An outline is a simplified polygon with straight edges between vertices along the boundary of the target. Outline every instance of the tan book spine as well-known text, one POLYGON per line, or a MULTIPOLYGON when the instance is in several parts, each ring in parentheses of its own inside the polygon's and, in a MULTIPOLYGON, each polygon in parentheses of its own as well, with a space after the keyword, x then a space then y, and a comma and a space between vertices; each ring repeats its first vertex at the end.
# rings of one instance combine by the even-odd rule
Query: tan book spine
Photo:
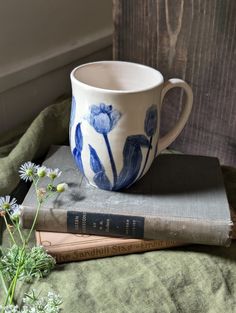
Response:
POLYGON ((134 253, 151 251, 181 246, 186 244, 179 242, 175 241, 155 240, 124 239, 123 238, 122 243, 107 243, 96 246, 90 247, 86 247, 86 245, 80 245, 72 247, 65 247, 50 246, 45 245, 45 242, 40 242, 40 232, 36 232, 37 243, 43 245, 47 252, 55 258, 57 263, 63 263, 73 261, 79 261, 92 259, 101 258, 112 256, 122 255, 134 253))

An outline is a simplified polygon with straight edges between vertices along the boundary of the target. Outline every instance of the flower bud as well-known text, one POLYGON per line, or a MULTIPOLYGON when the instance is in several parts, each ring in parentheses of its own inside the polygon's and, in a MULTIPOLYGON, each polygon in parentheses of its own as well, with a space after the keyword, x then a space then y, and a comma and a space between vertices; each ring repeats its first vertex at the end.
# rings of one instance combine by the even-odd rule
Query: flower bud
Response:
POLYGON ((23 206, 21 205, 16 205, 10 214, 11 220, 16 221, 14 222, 19 222, 20 217, 22 214, 23 210, 23 206))
POLYGON ((46 176, 46 167, 45 166, 41 166, 43 167, 39 167, 37 170, 37 173, 38 177, 42 178, 46 176))
POLYGON ((47 191, 53 192, 56 191, 56 187, 52 184, 48 184, 47 187, 47 191))
POLYGON ((63 192, 68 189, 68 185, 65 183, 62 183, 58 184, 56 188, 57 192, 61 193, 62 192, 63 192))

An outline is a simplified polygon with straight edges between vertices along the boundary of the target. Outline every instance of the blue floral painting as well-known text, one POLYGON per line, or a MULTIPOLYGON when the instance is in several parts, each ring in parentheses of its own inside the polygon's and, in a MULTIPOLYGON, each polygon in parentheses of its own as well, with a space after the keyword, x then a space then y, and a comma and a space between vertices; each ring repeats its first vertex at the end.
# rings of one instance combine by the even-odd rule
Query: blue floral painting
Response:
MULTIPOLYGON (((95 131, 103 136, 111 166, 113 175, 113 182, 110 181, 106 174, 105 169, 94 147, 89 144, 90 158, 90 166, 95 175, 94 176, 93 181, 99 188, 107 190, 119 190, 130 186, 143 175, 150 155, 150 151, 153 147, 152 146, 153 137, 157 128, 157 109, 156 105, 150 106, 147 110, 144 122, 144 134, 140 134, 129 136, 126 139, 123 149, 123 167, 118 175, 109 139, 109 134, 116 126, 122 116, 120 112, 112 107, 114 106, 101 103, 98 105, 90 105, 89 112, 86 118, 87 122, 95 129, 95 131), (145 158, 143 163, 143 155, 142 148, 146 148, 145 158)), ((81 171, 84 172, 81 155, 83 147, 83 138, 81 130, 81 123, 79 123, 76 128, 76 140, 75 138, 76 146, 73 152, 76 162, 81 171)))
POLYGON ((90 165, 95 175, 93 179, 95 183, 100 189, 111 190, 112 190, 112 186, 107 176, 106 175, 105 170, 94 148, 90 145, 89 144, 90 154, 90 165))
POLYGON ((121 116, 121 113, 116 110, 112 108, 112 105, 107 105, 103 103, 102 103, 98 105, 92 105, 90 108, 90 112, 88 116, 87 115, 87 120, 92 127, 99 133, 104 137, 105 142, 107 149, 111 165, 113 173, 113 177, 114 181, 113 184, 115 187, 117 180, 117 172, 116 167, 113 156, 108 137, 108 133, 115 127, 121 116))
POLYGON ((92 105, 90 108, 90 112, 88 116, 87 115, 87 119, 91 126, 99 133, 103 135, 106 135, 115 127, 121 116, 121 113, 116 110, 112 108, 112 105, 107 105, 103 103, 99 104, 101 105, 92 105))
POLYGON ((83 146, 83 138, 81 128, 81 123, 77 123, 79 124, 76 126, 75 137, 75 143, 76 145, 74 149, 73 150, 73 154, 77 165, 81 172, 84 174, 84 170, 82 160, 82 155, 81 157, 83 146))
POLYGON ((70 122, 70 126, 71 128, 74 123, 76 110, 76 103, 74 95, 72 98, 71 107, 70 122))
POLYGON ((141 172, 139 176, 139 178, 142 177, 143 174, 145 170, 149 157, 150 151, 152 148, 153 135, 155 134, 157 127, 157 106, 155 105, 153 105, 149 107, 146 113, 146 115, 144 125, 144 130, 147 136, 149 141, 148 148, 145 159, 144 165, 141 172))

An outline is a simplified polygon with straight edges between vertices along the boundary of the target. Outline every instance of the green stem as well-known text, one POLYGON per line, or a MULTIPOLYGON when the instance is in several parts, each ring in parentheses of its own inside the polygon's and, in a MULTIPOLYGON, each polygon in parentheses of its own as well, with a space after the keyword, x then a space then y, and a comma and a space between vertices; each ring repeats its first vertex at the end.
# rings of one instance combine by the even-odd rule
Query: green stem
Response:
POLYGON ((5 307, 8 303, 8 299, 10 295, 12 289, 13 283, 13 279, 8 290, 6 299, 5 300, 2 311, 0 312, 3 313, 4 313, 4 309, 5 307))
MULTIPOLYGON (((24 266, 24 258, 26 245, 27 245, 31 236, 32 232, 35 227, 35 226, 41 206, 43 202, 42 199, 39 199, 38 194, 37 197, 37 201, 38 203, 35 216, 31 227, 28 235, 26 239, 24 239, 18 223, 13 222, 12 220, 14 226, 16 227, 18 231, 23 244, 23 245, 20 252, 19 261, 17 267, 16 272, 11 282, 9 289, 7 290, 5 282, 3 277, 1 273, 1 277, 4 285, 4 289, 7 295, 6 298, 5 303, 1 312, 2 313, 4 313, 4 308, 8 303, 12 304, 14 299, 15 291, 17 284, 18 279, 21 271, 24 266)), ((5 223, 12 240, 15 245, 17 243, 16 242, 10 229, 5 216, 4 217, 5 223)), ((36 194, 37 194, 37 190, 39 179, 33 179, 33 183, 35 188, 36 194)), ((49 192, 49 194, 43 200, 45 200, 50 197, 53 193, 54 192, 49 192)), ((52 182, 53 184, 53 179, 52 182)))
POLYGON ((16 273, 13 279, 13 283, 10 299, 10 304, 14 303, 13 302, 16 286, 17 282, 21 267, 22 259, 23 261, 22 256, 24 255, 25 251, 25 243, 22 248, 18 264, 17 268, 16 273))
POLYGON ((3 215, 4 221, 6 225, 7 229, 14 244, 17 245, 15 240, 10 229, 6 218, 5 215, 3 215))
POLYGON ((33 178, 33 182, 35 189, 35 191, 37 191, 38 183, 40 179, 41 178, 34 179, 36 178, 33 178))
POLYGON ((10 219, 14 226, 17 230, 19 234, 21 240, 24 245, 24 243, 25 241, 22 235, 21 231, 19 227, 19 223, 14 221, 8 211, 7 212, 7 213, 10 219))
POLYGON ((21 240, 24 246, 25 242, 25 241, 23 237, 18 223, 17 223, 16 227, 20 236, 21 240))
MULTIPOLYGON (((36 214, 31 228, 26 240, 23 239, 21 232, 18 225, 17 229, 21 235, 21 240, 22 238, 23 245, 21 249, 19 260, 15 275, 11 283, 5 303, 5 306, 8 302, 9 295, 10 297, 10 304, 12 304, 14 299, 15 290, 16 288, 17 282, 22 265, 23 257, 25 252, 25 248, 28 242, 37 219, 38 214, 41 204, 37 196, 38 204, 36 214)), ((35 186, 35 190, 37 190, 38 180, 33 180, 34 186, 35 186)))
POLYGON ((43 201, 39 199, 37 192, 37 190, 39 179, 37 181, 33 180, 33 183, 34 185, 37 198, 37 202, 38 202, 36 213, 34 219, 34 220, 29 233, 25 242, 27 243, 25 244, 27 244, 31 236, 33 230, 35 226, 38 216, 39 212, 42 202, 43 201))
POLYGON ((50 197, 54 195, 54 192, 50 192, 45 196, 44 201, 45 201, 50 198, 50 197))
MULTIPOLYGON (((37 198, 38 203, 36 212, 33 223, 30 230, 29 234, 26 240, 26 242, 27 244, 29 240, 36 223, 40 209, 43 202, 44 201, 50 197, 52 194, 53 196, 53 192, 49 192, 49 194, 45 196, 45 198, 43 200, 39 199, 38 195, 37 194, 37 189, 38 181, 40 180, 35 181, 37 182, 33 181, 37 198)), ((53 184, 54 180, 55 179, 51 179, 51 183, 53 184)))
POLYGON ((33 230, 35 226, 38 216, 41 205, 41 202, 38 201, 37 209, 36 212, 33 223, 32 225, 29 233, 26 240, 26 244, 27 244, 31 236, 33 230))
POLYGON ((0 276, 4 291, 5 291, 5 292, 7 296, 8 292, 4 278, 2 273, 0 270, 0 276))

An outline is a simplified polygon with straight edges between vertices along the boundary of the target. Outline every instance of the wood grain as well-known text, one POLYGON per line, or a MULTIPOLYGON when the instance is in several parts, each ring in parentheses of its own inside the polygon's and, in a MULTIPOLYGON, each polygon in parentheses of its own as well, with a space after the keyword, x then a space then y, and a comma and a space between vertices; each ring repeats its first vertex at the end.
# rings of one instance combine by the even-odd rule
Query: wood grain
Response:
MULTIPOLYGON (((236 0, 230 0, 145 0, 113 0, 114 39, 113 52, 114 59, 131 61, 146 64, 160 70, 164 75, 165 79, 176 77, 184 79, 192 86, 194 95, 194 105, 190 119, 184 130, 171 147, 187 153, 219 156, 221 163, 236 166, 236 82, 236 0)), ((181 106, 184 96, 178 89, 167 94, 163 108, 161 123, 161 132, 164 133, 170 129, 178 118, 181 110, 181 106)))

